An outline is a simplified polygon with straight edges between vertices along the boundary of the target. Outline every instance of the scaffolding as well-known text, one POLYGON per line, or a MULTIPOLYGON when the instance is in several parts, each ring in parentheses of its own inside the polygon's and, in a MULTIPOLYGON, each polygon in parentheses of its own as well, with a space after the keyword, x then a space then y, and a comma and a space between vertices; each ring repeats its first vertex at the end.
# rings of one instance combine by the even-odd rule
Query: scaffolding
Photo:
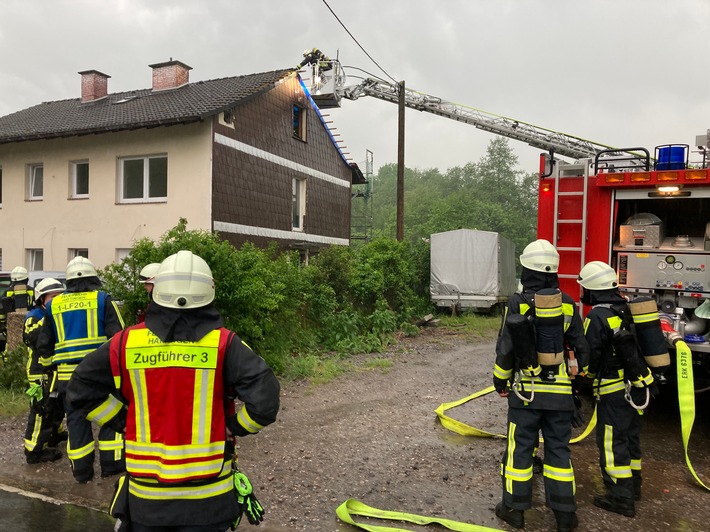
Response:
POLYGON ((365 168, 365 173, 366 183, 363 185, 353 185, 352 190, 351 223, 351 240, 368 242, 372 239, 373 233, 373 204, 372 200, 373 192, 373 152, 366 149, 365 168))

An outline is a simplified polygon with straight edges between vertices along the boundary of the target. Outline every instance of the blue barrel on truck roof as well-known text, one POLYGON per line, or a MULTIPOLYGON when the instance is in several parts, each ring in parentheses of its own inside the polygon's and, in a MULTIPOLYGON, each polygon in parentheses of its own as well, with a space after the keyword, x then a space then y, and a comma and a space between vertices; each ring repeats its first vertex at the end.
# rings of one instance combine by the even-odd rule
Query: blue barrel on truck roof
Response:
POLYGON ((655 157, 656 161, 655 169, 660 171, 663 170, 674 170, 685 169, 687 166, 687 157, 689 146, 687 145, 672 144, 670 145, 659 146, 655 148, 656 153, 655 157))

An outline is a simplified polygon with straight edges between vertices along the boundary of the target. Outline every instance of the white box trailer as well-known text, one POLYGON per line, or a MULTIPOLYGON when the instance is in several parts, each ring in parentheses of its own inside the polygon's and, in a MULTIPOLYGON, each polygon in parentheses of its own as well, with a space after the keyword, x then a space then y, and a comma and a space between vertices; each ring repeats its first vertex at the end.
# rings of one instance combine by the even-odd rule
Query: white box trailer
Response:
POLYGON ((439 307, 449 308, 453 311, 469 309, 477 311, 488 311, 498 304, 502 304, 518 289, 515 271, 515 246, 510 240, 495 232, 466 229, 431 234, 430 285, 431 300, 439 307))

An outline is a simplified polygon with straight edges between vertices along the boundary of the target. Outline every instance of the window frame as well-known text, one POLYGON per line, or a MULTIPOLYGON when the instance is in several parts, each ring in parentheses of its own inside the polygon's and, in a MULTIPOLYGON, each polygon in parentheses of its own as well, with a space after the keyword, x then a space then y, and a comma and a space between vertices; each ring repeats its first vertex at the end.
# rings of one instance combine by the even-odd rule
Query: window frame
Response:
POLYGON ((307 123, 308 109, 304 106, 297 103, 292 104, 292 136, 296 139, 307 143, 307 123))
POLYGON ((120 263, 123 259, 128 257, 130 254, 132 250, 131 248, 115 248, 115 258, 114 262, 116 263, 120 263))
POLYGON ((42 163, 27 164, 27 179, 26 183, 27 201, 43 201, 43 176, 44 164, 42 163), (41 181, 42 195, 35 195, 34 191, 37 181, 37 170, 42 169, 41 181))
POLYGON ((25 250, 27 269, 30 271, 39 271, 44 270, 43 257, 44 248, 26 248, 25 250), (40 263, 38 268, 37 259, 39 255, 40 263))
POLYGON ((84 257, 88 259, 89 257, 89 252, 88 248, 69 248, 68 251, 68 262, 77 257, 78 256, 80 256, 84 257))
POLYGON ((119 171, 118 188, 117 192, 118 198, 118 203, 123 204, 150 203, 162 203, 167 202, 168 198, 168 154, 159 154, 157 155, 133 156, 120 157, 118 160, 119 171), (125 163, 131 161, 143 161, 142 177, 143 181, 142 185, 143 193, 143 197, 129 198, 124 197, 125 173, 125 163), (150 168, 150 160, 165 159, 165 196, 149 197, 151 183, 150 168))
POLYGON ((306 207, 306 179, 295 177, 292 180, 292 231, 303 232, 305 223, 306 207))
POLYGON ((71 161, 70 178, 70 193, 69 195, 71 199, 84 199, 89 198, 90 184, 90 169, 89 160, 71 161), (87 170, 86 183, 87 193, 81 193, 77 192, 78 176, 77 168, 81 165, 86 165, 87 170))

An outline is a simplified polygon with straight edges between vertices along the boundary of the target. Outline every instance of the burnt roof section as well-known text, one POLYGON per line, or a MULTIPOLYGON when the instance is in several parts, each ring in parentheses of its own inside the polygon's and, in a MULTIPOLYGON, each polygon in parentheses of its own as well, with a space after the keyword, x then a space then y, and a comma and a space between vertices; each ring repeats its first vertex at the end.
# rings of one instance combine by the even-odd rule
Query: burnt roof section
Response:
POLYGON ((150 89, 137 90, 111 94, 99 100, 82 103, 80 98, 43 103, 0 118, 0 144, 25 141, 74 136, 196 122, 220 113, 274 88, 278 82, 296 73, 293 68, 241 76, 194 82, 174 89, 154 92, 150 89))

